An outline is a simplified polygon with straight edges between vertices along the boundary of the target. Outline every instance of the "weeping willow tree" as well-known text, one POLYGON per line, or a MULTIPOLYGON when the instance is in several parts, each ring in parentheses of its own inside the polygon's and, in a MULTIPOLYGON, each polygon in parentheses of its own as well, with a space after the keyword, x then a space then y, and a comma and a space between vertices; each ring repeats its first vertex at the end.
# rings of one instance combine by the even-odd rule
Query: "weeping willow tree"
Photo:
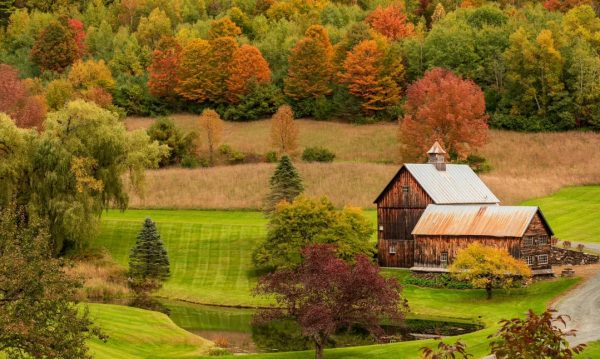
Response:
POLYGON ((7 184, 3 185, 1 203, 8 203, 13 200, 27 210, 28 215, 42 218, 48 222, 53 254, 58 255, 70 249, 81 249, 96 234, 101 213, 110 207, 126 209, 128 201, 125 179, 137 192, 143 189, 144 169, 156 167, 160 159, 168 153, 168 148, 150 140, 144 131, 128 132, 116 114, 85 101, 73 101, 60 110, 49 114, 44 124, 44 130, 39 134, 16 129, 5 116, 0 119, 0 139, 11 138, 8 150, 3 151, 0 141, 0 161, 7 159, 6 168, 0 167, 0 177, 7 178, 7 184))

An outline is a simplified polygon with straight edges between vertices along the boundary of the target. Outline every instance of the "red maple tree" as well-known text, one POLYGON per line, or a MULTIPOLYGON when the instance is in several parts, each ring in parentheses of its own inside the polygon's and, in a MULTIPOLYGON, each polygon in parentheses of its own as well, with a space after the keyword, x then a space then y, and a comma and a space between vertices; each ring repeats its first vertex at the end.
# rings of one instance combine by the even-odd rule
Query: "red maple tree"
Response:
POLYGON ((379 274, 379 267, 375 265, 364 255, 357 256, 353 265, 336 257, 334 245, 316 244, 305 248, 302 253, 303 261, 297 268, 282 270, 266 275, 260 281, 254 293, 275 296, 277 307, 261 310, 255 319, 260 322, 284 317, 296 320, 302 328, 302 334, 314 341, 317 358, 322 358, 323 350, 328 338, 338 330, 355 326, 359 326, 368 330, 375 335, 379 335, 383 332, 380 326, 381 319, 388 318, 401 321, 407 302, 401 298, 399 284, 394 278, 386 279, 379 274))
POLYGON ((4 64, 0 64, 0 111, 10 116, 18 126, 27 128, 40 127, 46 115, 46 106, 43 98, 36 96, 30 96, 23 80, 19 79, 17 69, 9 65, 4 64))
POLYGON ((181 53, 181 47, 173 37, 162 37, 159 41, 157 47, 152 54, 152 62, 148 69, 149 74, 148 87, 150 93, 154 96, 162 98, 172 98, 176 95, 175 91, 178 81, 177 71, 179 62, 179 57, 181 53))
POLYGON ((71 30, 74 40, 77 46, 79 58, 82 58, 85 54, 86 50, 86 46, 85 41, 86 35, 85 28, 83 22, 77 19, 69 19, 68 22, 69 29, 71 30))
POLYGON ((449 154, 463 160, 476 148, 483 146, 486 142, 488 129, 484 95, 480 87, 470 80, 465 80, 447 70, 439 68, 434 68, 426 73, 422 79, 412 84, 407 91, 407 100, 404 106, 405 116, 400 122, 400 131, 399 135, 402 146, 403 160, 423 159, 427 150, 435 141, 439 141, 442 146, 447 149, 449 154))
POLYGON ((414 31, 414 25, 407 21, 407 17, 400 6, 393 4, 383 8, 379 6, 366 18, 366 22, 375 30, 386 37, 391 40, 396 40, 407 37, 412 35, 414 31))

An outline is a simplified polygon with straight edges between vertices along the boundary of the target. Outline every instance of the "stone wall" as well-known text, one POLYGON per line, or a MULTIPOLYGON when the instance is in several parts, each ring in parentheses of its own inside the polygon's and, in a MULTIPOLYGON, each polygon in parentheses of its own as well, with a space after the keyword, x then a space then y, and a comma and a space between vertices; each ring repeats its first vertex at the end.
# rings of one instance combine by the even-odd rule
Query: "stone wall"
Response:
POLYGON ((588 254, 578 251, 572 250, 556 247, 552 247, 550 262, 553 265, 581 265, 599 263, 599 256, 588 254))

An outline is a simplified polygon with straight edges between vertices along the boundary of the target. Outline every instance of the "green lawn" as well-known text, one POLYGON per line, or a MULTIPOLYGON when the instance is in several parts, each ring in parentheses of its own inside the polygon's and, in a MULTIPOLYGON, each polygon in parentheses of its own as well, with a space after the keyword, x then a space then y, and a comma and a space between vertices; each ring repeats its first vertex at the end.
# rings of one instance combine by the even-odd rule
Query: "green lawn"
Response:
MULTIPOLYGON (((251 253, 257 241, 265 236, 267 222, 261 212, 237 211, 148 210, 129 210, 125 212, 113 211, 104 214, 101 235, 91 246, 107 248, 117 263, 127 266, 129 252, 142 225, 144 218, 149 217, 154 220, 168 251, 171 264, 172 277, 159 293, 160 296, 199 303, 238 306, 266 305, 265 299, 251 297, 250 293, 257 279, 252 270, 251 253)), ((365 211, 366 215, 375 222, 376 211, 365 211)))
POLYGON ((123 306, 103 304, 88 304, 90 315, 96 325, 100 326, 105 334, 109 336, 107 343, 103 343, 98 340, 94 340, 89 343, 90 349, 95 358, 127 359, 144 358, 194 358, 206 352, 211 343, 178 327, 165 315, 161 313, 123 306))
POLYGON ((585 242, 600 243, 600 186, 584 186, 580 187, 571 187, 565 188, 550 196, 526 201, 522 204, 539 206, 559 239, 577 242, 585 242))

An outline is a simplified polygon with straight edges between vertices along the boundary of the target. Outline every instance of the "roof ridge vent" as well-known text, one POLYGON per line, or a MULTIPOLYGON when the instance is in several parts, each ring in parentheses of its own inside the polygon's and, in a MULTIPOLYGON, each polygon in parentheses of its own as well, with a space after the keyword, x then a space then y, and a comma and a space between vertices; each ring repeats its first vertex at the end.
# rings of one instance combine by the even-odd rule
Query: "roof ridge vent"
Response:
POLYGON ((440 142, 436 141, 432 146, 427 153, 428 157, 428 163, 433 164, 438 171, 446 171, 446 165, 445 158, 446 152, 439 143, 440 142))

